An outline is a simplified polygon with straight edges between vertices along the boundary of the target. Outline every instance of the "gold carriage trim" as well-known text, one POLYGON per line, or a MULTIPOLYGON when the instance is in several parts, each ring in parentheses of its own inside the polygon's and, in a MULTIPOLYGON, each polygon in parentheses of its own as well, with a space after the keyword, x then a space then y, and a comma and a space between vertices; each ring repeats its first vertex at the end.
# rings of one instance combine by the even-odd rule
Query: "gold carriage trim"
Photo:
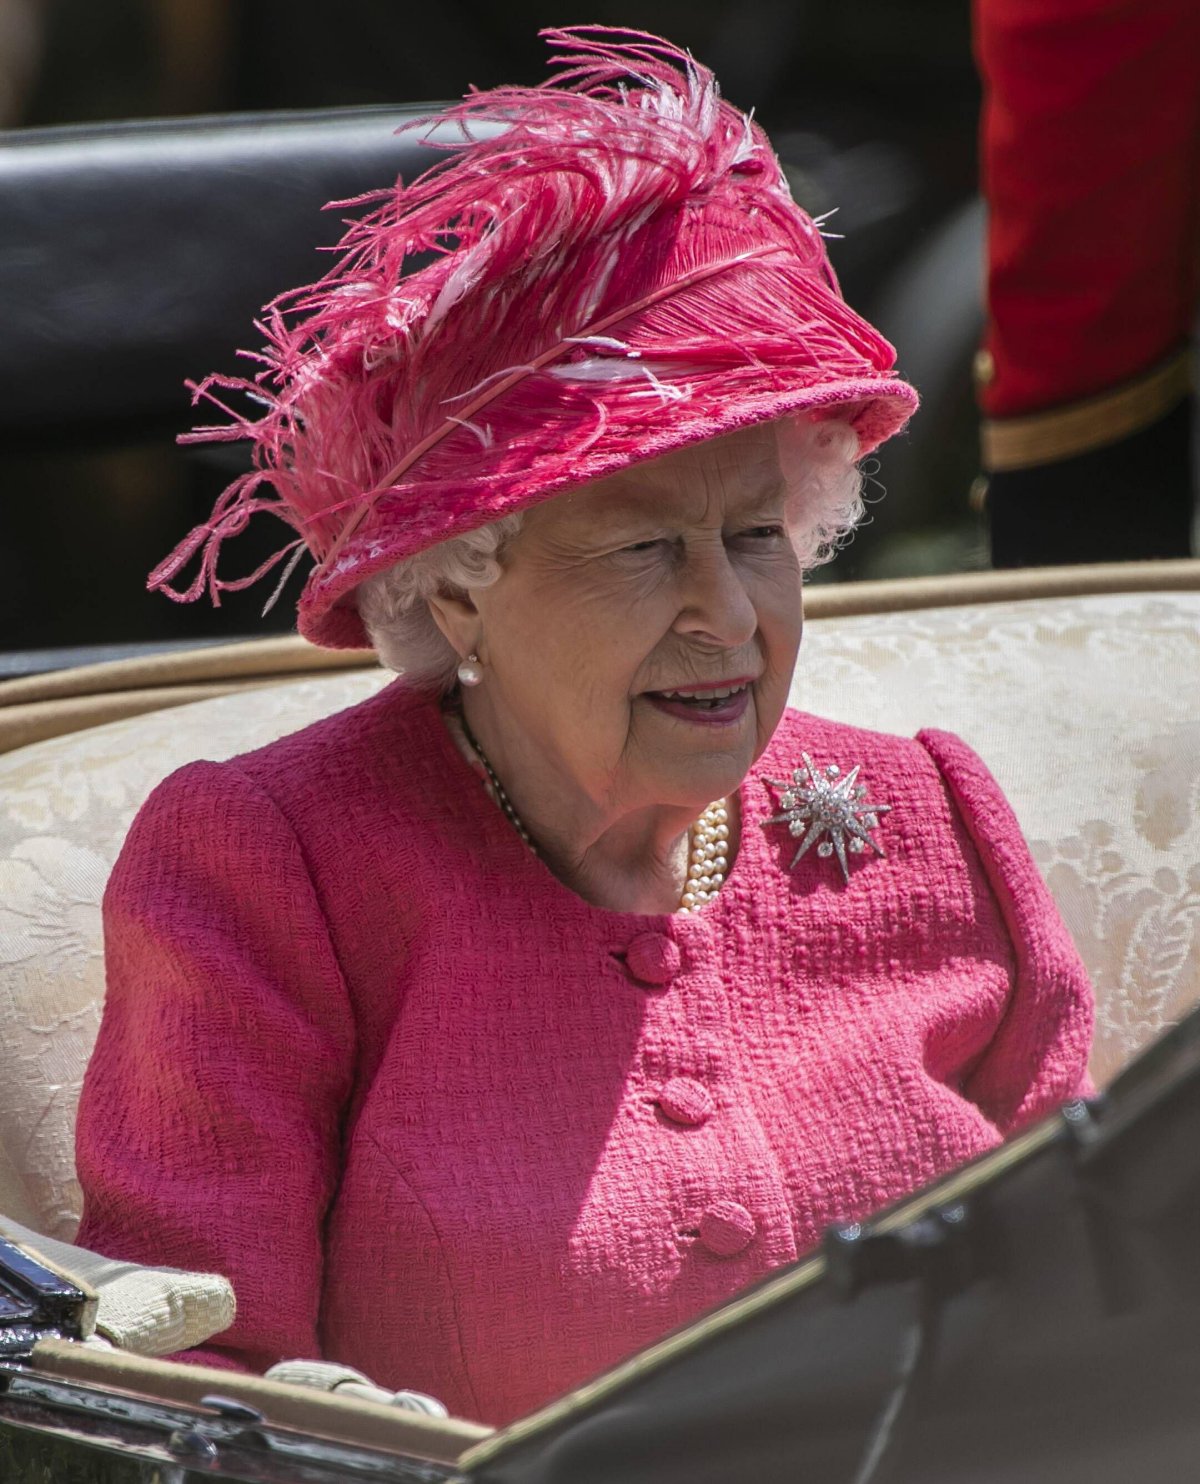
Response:
POLYGON ((1163 364, 1112 391, 1036 414, 1000 419, 985 419, 981 427, 981 451, 983 467, 990 473, 1017 470, 1058 461, 1113 444, 1155 423, 1190 392, 1193 378, 1190 348, 1184 348, 1163 364))

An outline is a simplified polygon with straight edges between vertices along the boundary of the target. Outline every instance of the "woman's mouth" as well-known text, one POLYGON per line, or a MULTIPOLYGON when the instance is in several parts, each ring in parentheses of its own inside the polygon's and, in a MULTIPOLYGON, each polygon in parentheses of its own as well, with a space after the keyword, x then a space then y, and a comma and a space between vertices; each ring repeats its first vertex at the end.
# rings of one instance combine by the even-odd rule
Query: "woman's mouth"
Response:
POLYGON ((738 721, 745 713, 749 704, 751 681, 739 680, 712 686, 691 686, 644 693, 647 700, 659 710, 670 715, 693 723, 708 724, 728 724, 738 721))

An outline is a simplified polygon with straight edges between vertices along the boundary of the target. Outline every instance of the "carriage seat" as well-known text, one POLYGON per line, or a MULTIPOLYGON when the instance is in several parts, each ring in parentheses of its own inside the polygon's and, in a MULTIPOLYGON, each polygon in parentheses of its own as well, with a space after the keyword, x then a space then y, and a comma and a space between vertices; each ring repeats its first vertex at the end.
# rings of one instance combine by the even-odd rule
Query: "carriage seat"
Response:
MULTIPOLYGON (((1200 998, 1200 567, 1200 563, 1172 564, 1176 589, 1081 592, 1079 574, 1059 592, 1043 578, 1026 597, 990 574, 951 586, 951 602, 901 583, 857 585, 853 605, 815 589, 792 704, 839 720, 909 735, 929 723, 956 731, 981 754, 1005 789, 1093 979, 1098 1009, 1093 1075, 1101 1087, 1138 1051, 1200 998)), ((69 1242, 79 1220, 80 1196, 73 1159, 73 1124, 82 1075, 96 1034, 103 998, 100 904, 104 883, 133 814, 154 785, 170 771, 197 757, 221 759, 264 743, 372 694, 390 679, 363 655, 346 667, 278 683, 246 686, 182 706, 166 687, 159 709, 15 748, 0 758, 0 1212, 38 1233, 69 1242)), ((29 692, 0 686, 0 740, 6 707, 29 705, 29 692)))

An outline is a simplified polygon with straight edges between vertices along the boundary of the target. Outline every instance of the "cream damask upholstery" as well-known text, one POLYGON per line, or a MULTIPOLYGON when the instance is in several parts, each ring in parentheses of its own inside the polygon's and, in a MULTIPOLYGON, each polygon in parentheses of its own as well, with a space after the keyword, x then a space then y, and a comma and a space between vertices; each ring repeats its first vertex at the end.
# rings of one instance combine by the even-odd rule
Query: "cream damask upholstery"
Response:
MULTIPOLYGON (((1132 1054, 1200 998, 1200 591, 1059 597, 825 619, 808 625, 793 703, 844 721, 909 734, 928 724, 957 731, 981 753, 1005 788, 1094 979, 1100 1009, 1093 1073, 1102 1085, 1132 1054)), ((238 693, 128 719, 17 749, 0 759, 0 1212, 37 1231, 69 1241, 80 1213, 72 1153, 72 1126, 82 1073, 97 1029, 103 994, 99 907, 104 882, 133 813, 161 776, 196 756, 220 759, 265 742, 371 694, 390 677, 365 669, 238 693)))
POLYGON ((28 746, 0 756, 0 1068, 0 1211, 37 1231, 69 1242, 79 1221, 81 1195, 74 1175, 73 1125, 82 1076, 98 1028, 104 990, 100 906, 105 881, 132 818, 151 789, 165 775, 197 757, 222 759, 262 744, 367 696, 388 678, 373 670, 245 692, 125 720, 28 746))
POLYGON ((793 690, 793 703, 834 718, 905 734, 930 724, 958 732, 981 754, 1004 789, 1092 977, 1099 1012, 1091 1072, 1102 1087, 1135 1053, 1200 1000, 1200 592, 1077 597, 850 618, 811 629, 793 690))

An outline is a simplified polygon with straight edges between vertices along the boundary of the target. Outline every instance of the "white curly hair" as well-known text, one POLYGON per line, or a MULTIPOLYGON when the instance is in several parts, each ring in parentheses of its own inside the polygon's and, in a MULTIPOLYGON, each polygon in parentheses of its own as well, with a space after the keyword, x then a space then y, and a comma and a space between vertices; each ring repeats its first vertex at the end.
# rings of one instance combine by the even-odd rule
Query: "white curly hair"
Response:
MULTIPOLYGON (((427 600, 437 594, 458 595, 492 585, 502 574, 505 551, 522 527, 522 511, 443 542, 365 580, 355 592, 358 610, 382 664, 423 688, 445 692, 453 688, 460 658, 435 623, 427 600)), ((805 572, 827 561, 845 544, 864 512, 857 434, 845 421, 803 418, 777 423, 780 465, 788 488, 793 541, 805 572)))

